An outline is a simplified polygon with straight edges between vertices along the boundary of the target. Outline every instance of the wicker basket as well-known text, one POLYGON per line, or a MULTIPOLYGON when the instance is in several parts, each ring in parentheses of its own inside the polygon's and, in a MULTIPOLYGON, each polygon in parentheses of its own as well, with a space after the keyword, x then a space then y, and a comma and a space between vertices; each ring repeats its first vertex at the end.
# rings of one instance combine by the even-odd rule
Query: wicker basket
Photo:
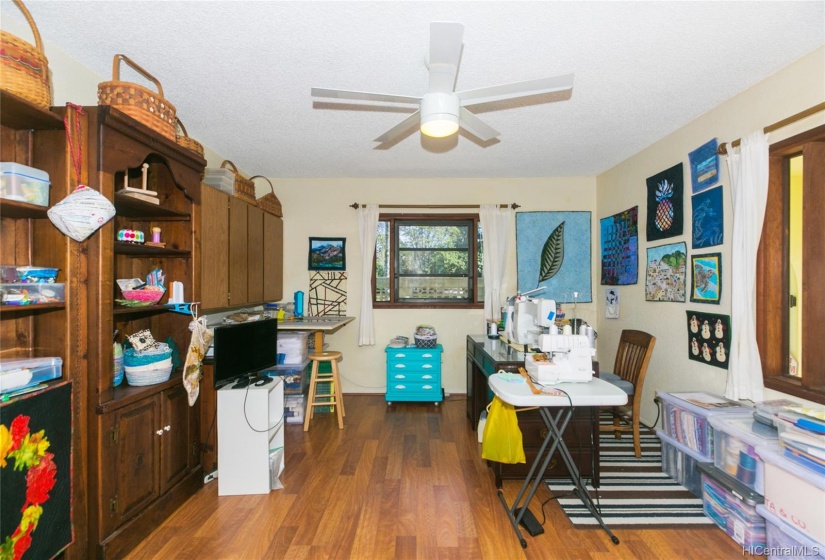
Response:
POLYGON ((202 158, 204 155, 204 149, 201 143, 189 137, 187 132, 181 120, 177 118, 177 127, 179 127, 183 135, 177 135, 176 140, 179 145, 194 152, 202 158))
POLYGON ((414 338, 416 347, 421 348, 436 348, 437 342, 437 336, 425 336, 414 334, 414 338))
POLYGON ((129 385, 134 386, 142 386, 158 384, 169 380, 173 367, 171 357, 145 366, 125 366, 125 376, 129 385))
POLYGON ((224 160, 220 167, 224 169, 227 165, 231 166, 231 171, 235 174, 234 196, 247 202, 254 205, 256 204, 255 191, 255 186, 253 181, 242 176, 235 165, 229 160, 224 160))
POLYGON ((30 13, 20 0, 12 0, 23 14, 33 33, 35 46, 6 31, 0 30, 0 89, 22 98, 41 108, 49 109, 52 103, 48 62, 43 50, 41 38, 37 27, 30 13))
POLYGON ((113 63, 113 80, 98 84, 98 101, 100 105, 109 105, 114 107, 171 140, 176 141, 176 108, 164 98, 161 84, 158 80, 123 54, 116 54, 113 63), (120 81, 119 72, 121 59, 131 67, 155 85, 158 91, 154 92, 136 83, 120 81))
POLYGON ((264 178, 269 185, 272 192, 266 194, 262 197, 257 199, 257 206, 263 210, 278 217, 282 217, 282 206, 274 191, 274 187, 269 179, 261 175, 257 175, 250 178, 251 181, 257 178, 264 178))

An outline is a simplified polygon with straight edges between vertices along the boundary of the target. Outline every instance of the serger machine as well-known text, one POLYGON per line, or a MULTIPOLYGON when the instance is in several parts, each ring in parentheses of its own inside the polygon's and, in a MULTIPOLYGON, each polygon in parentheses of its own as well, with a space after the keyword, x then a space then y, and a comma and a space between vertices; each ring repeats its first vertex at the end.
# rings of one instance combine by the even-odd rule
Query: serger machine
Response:
POLYGON ((591 345, 590 339, 585 335, 542 334, 538 338, 538 343, 541 353, 525 354, 525 368, 532 379, 536 382, 542 384, 553 384, 567 382, 589 382, 593 377, 592 358, 595 354, 595 350, 591 345))
POLYGON ((555 327, 556 301, 547 299, 537 299, 526 297, 530 294, 542 291, 546 288, 543 287, 508 298, 508 307, 505 328, 505 335, 508 341, 515 344, 528 345, 534 347, 538 344, 539 337, 551 327, 555 327))

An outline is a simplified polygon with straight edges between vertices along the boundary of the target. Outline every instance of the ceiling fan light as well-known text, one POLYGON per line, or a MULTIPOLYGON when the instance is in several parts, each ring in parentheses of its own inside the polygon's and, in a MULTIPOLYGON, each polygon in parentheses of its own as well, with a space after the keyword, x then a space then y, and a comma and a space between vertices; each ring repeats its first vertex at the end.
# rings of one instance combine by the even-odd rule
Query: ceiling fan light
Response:
POLYGON ((450 115, 440 115, 429 115, 426 123, 423 116, 420 129, 423 134, 432 137, 439 138, 449 136, 457 132, 459 127, 458 119, 450 115))
POLYGON ((420 131, 427 136, 438 138, 449 136, 457 132, 459 127, 459 100, 456 95, 448 93, 428 93, 422 98, 420 108, 421 113, 420 124, 420 131))

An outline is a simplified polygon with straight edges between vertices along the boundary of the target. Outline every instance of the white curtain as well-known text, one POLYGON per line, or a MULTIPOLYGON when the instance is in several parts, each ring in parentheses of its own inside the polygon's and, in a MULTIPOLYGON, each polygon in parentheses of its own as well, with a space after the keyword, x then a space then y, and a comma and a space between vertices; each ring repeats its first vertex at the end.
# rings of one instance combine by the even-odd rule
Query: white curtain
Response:
POLYGON ((510 235, 513 222, 513 210, 509 208, 501 208, 497 205, 481 205, 479 212, 483 243, 483 276, 485 296, 484 301, 484 320, 499 321, 502 297, 501 290, 506 265, 510 235))
POLYGON ((371 281, 375 255, 375 250, 379 212, 378 205, 370 204, 361 207, 356 210, 358 218, 359 228, 360 247, 362 259, 362 282, 358 346, 375 345, 375 331, 372 301, 373 297, 371 281))
POLYGON ((732 336, 730 358, 725 396, 735 400, 743 399, 762 401, 764 389, 761 364, 756 338, 756 263, 767 201, 769 165, 769 148, 766 135, 760 130, 742 139, 738 153, 731 150, 727 160, 732 192, 733 211, 732 262, 729 277, 735 280, 732 290, 731 321, 732 336))

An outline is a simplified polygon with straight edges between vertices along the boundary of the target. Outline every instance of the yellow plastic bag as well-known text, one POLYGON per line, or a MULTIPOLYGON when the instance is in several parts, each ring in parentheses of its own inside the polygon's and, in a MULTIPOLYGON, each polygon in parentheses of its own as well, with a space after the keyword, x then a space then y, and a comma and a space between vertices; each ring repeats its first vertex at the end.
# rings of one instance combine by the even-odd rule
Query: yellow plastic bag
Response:
POLYGON ((526 463, 522 440, 522 434, 519 428, 516 412, 513 406, 495 396, 490 406, 483 433, 482 450, 482 458, 489 460, 507 464, 526 463))

